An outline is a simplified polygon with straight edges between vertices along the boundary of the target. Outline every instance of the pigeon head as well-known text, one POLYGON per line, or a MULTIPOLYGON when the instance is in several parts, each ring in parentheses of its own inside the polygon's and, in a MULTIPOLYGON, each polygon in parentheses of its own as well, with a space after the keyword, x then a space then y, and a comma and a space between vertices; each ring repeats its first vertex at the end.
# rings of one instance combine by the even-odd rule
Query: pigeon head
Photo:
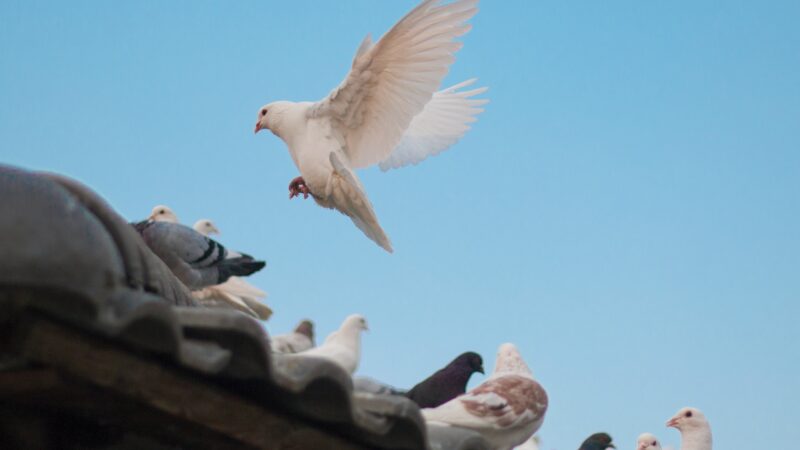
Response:
POLYGON ((606 433, 602 432, 593 434, 586 439, 581 445, 580 450, 604 450, 608 448, 616 448, 612 442, 611 436, 606 433))
POLYGON ((637 450, 661 450, 661 446, 659 441, 653 434, 649 433, 643 433, 638 437, 637 442, 637 450))
POLYGON ((168 207, 164 205, 158 205, 152 209, 151 214, 147 219, 160 222, 179 223, 179 221, 175 213, 168 207))
POLYGON ((254 134, 264 129, 267 129, 282 138, 282 132, 294 116, 291 112, 295 110, 296 103, 285 101, 276 101, 263 106, 258 111, 254 134))
POLYGON ((313 324, 314 323, 307 319, 300 322, 295 329, 294 332, 300 334, 304 335, 310 339, 313 343, 314 337, 313 324))
POLYGON ((672 418, 667 421, 666 426, 675 428, 682 432, 697 429, 706 429, 709 427, 708 422, 702 412, 695 408, 689 407, 685 407, 678 411, 672 418))
POLYGON ((202 234, 207 236, 210 235, 217 235, 222 233, 219 230, 211 220, 207 219, 200 219, 195 223, 193 228, 202 234))
POLYGON ((497 354, 496 362, 493 375, 514 374, 525 376, 532 378, 533 376, 532 372, 523 360, 518 350, 514 344, 508 343, 504 343, 499 348, 497 354))
POLYGON ((457 357, 450 365, 462 367, 466 369, 471 373, 476 372, 484 373, 483 362, 482 357, 478 354, 474 352, 465 352, 457 357))
POLYGON ((709 423, 702 412, 695 408, 689 407, 685 407, 678 411, 671 419, 667 421, 666 426, 675 428, 679 430, 681 434, 681 449, 686 450, 711 450, 712 446, 712 435, 709 423))
POLYGON ((354 314, 347 317, 340 328, 344 330, 357 331, 363 331, 368 330, 366 319, 362 316, 358 314, 354 314))

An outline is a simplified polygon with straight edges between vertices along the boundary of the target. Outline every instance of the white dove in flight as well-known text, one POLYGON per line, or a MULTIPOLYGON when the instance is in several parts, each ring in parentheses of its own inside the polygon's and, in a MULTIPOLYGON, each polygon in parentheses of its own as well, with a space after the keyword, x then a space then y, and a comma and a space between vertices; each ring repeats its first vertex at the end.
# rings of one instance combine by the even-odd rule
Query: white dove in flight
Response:
POLYGON ((300 174, 289 183, 290 198, 301 195, 306 199, 310 194, 320 206, 335 209, 348 216, 363 233, 387 251, 392 252, 391 242, 381 227, 365 191, 354 170, 378 164, 384 170, 415 164, 450 147, 464 135, 487 100, 471 98, 484 92, 486 88, 462 90, 476 81, 472 79, 436 92, 462 44, 454 39, 468 32, 472 26, 465 23, 477 12, 477 0, 458 0, 446 3, 441 0, 425 0, 397 23, 376 44, 367 36, 356 52, 350 71, 341 84, 319 102, 301 102, 277 101, 264 106, 258 111, 255 133, 267 128, 284 141, 300 174))

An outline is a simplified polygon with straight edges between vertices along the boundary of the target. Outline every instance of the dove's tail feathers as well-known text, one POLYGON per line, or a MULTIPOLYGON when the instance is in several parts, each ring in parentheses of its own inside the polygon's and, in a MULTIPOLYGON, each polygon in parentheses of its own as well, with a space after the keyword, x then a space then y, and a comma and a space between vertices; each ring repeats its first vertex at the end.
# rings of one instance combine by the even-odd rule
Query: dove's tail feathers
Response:
POLYGON ((231 276, 248 276, 264 268, 266 264, 264 261, 255 261, 250 258, 240 257, 238 258, 226 259, 219 263, 217 266, 219 276, 218 281, 219 284, 223 283, 228 280, 231 276))
POLYGON ((330 152, 330 159, 334 172, 328 185, 329 195, 333 200, 333 207, 350 217, 354 224, 369 238, 389 253, 393 252, 391 242, 381 227, 375 214, 373 208, 359 182, 351 170, 344 166, 335 152, 330 152))
POLYGON ((218 286, 211 286, 198 290, 192 291, 192 295, 203 305, 209 307, 220 307, 236 309, 254 318, 259 318, 257 312, 252 309, 240 298, 234 295, 225 292, 219 289, 218 286))
POLYGON ((266 298, 267 293, 255 287, 241 278, 235 277, 231 277, 224 283, 218 286, 219 289, 225 292, 242 297, 261 298, 266 298))
POLYGON ((245 296, 240 298, 256 315, 259 319, 265 321, 269 319, 273 313, 272 309, 257 299, 245 296))

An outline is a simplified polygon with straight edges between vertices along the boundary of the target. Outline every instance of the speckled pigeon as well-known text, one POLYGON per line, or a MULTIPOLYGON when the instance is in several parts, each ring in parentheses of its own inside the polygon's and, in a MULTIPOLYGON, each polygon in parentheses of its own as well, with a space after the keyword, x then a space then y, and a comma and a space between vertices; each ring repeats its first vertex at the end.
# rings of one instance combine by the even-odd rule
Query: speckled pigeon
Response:
POLYGON ((548 404, 547 394, 538 382, 534 380, 532 372, 522 359, 514 344, 507 343, 500 346, 493 374, 482 384, 468 392, 451 400, 436 408, 421 410, 422 414, 428 424, 457 426, 479 432, 493 450, 509 450, 525 442, 539 429, 544 420, 548 404))
POLYGON ((133 225, 150 249, 163 260, 177 278, 191 289, 197 289, 222 283, 232 276, 247 276, 260 270, 265 266, 266 262, 254 260, 251 256, 226 250, 221 244, 184 225, 166 222, 159 222, 147 220, 133 225))
POLYGON ((475 372, 484 373, 482 357, 478 354, 473 352, 465 352, 453 360, 449 364, 415 386, 405 395, 418 404, 420 408, 434 408, 466 392, 466 386, 471 376, 475 372))
POLYGON ((608 448, 617 448, 613 445, 611 436, 609 434, 602 432, 593 434, 586 439, 580 446, 579 450, 604 450, 608 448))

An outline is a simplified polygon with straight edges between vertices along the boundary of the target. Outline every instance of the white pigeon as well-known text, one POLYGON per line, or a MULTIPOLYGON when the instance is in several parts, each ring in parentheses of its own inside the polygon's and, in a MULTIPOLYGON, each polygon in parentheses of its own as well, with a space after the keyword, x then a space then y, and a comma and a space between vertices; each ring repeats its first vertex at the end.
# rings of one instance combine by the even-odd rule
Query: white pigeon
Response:
POLYGON ((661 450, 662 448, 659 441, 656 436, 650 433, 642 433, 637 440, 637 450, 661 450))
POLYGON ((324 358, 340 366, 347 372, 352 375, 357 368, 360 361, 360 335, 363 330, 367 330, 367 324, 364 317, 358 314, 354 314, 347 317, 341 325, 339 329, 330 334, 326 339, 322 345, 302 352, 297 355, 302 356, 310 356, 324 358))
POLYGON ((459 90, 474 83, 473 79, 436 92, 462 44, 453 40, 468 32, 472 26, 465 23, 477 12, 477 0, 458 0, 446 3, 441 0, 425 0, 397 23, 376 44, 367 36, 356 52, 350 71, 341 84, 319 102, 299 102, 279 101, 267 104, 259 110, 254 132, 267 128, 284 141, 300 174, 289 185, 290 197, 311 195, 320 206, 335 209, 348 216, 363 233, 387 251, 392 253, 392 245, 380 225, 365 191, 354 170, 378 164, 384 170, 417 163, 450 147, 464 135, 487 100, 471 98, 487 89, 459 90))
POLYGON ((712 435, 709 423, 702 412, 696 408, 686 407, 678 411, 666 424, 667 427, 673 427, 679 430, 681 434, 681 450, 712 450, 712 435))
MULTIPOLYGON (((255 318, 266 320, 270 318, 273 311, 261 301, 267 297, 267 293, 248 283, 239 277, 232 276, 223 283, 191 291, 194 298, 209 306, 220 303, 243 312, 255 318)), ((154 207, 148 219, 157 222, 180 223, 177 215, 168 207, 164 205, 154 207)), ((212 234, 221 234, 216 226, 209 219, 201 219, 192 226, 195 230, 205 236, 212 234)))
POLYGON ((158 221, 172 223, 180 223, 176 214, 168 207, 164 205, 157 205, 152 209, 151 214, 148 218, 148 220, 158 221))
POLYGON ((531 437, 542 425, 548 405, 548 398, 546 392, 533 378, 532 373, 513 344, 507 343, 499 347, 494 373, 482 384, 470 391, 436 408, 422 410, 423 416, 428 423, 451 425, 470 429, 479 432, 494 450, 507 450, 523 443, 531 437))
POLYGON ((297 326, 292 333, 270 337, 271 352, 275 353, 288 354, 301 352, 309 349, 314 346, 314 340, 313 323, 309 320, 303 320, 297 326))
POLYGON ((192 227, 197 231, 207 236, 212 235, 217 235, 222 233, 219 230, 211 220, 207 219, 199 219, 192 227))

